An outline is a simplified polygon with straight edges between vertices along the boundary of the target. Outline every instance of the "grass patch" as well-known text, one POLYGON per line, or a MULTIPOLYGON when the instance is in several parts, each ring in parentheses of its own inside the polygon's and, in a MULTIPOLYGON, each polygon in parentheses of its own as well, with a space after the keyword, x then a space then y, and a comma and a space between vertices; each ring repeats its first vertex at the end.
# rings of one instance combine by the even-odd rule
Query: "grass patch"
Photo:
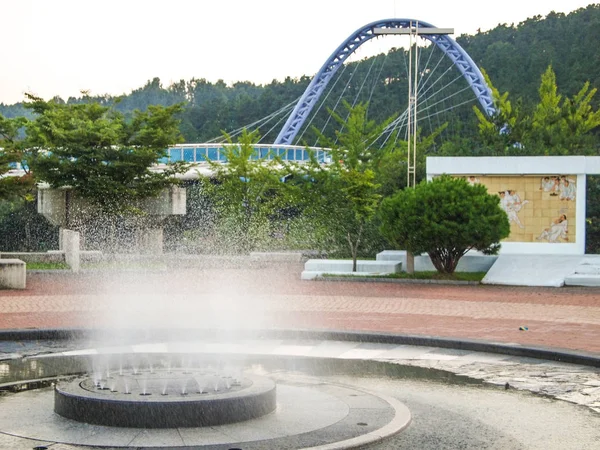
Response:
POLYGON ((30 262, 26 264, 26 269, 29 270, 67 270, 71 268, 65 263, 63 262, 30 262))
POLYGON ((432 280, 466 281, 480 282, 486 274, 486 272, 456 272, 452 274, 445 274, 434 271, 424 271, 422 272, 417 272, 410 274, 403 272, 391 274, 379 275, 352 275, 330 274, 324 274, 323 277, 371 278, 400 279, 432 280))
POLYGON ((132 261, 125 260, 121 261, 102 261, 82 264, 82 268, 93 270, 113 269, 134 270, 162 270, 167 268, 166 264, 158 261, 132 261))

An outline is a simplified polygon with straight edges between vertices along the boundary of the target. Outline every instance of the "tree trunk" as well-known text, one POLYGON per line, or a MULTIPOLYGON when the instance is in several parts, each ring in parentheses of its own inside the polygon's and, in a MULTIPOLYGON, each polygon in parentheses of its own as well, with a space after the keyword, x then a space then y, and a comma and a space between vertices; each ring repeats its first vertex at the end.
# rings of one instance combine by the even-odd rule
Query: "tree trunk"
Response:
POLYGON ((457 266, 460 259, 464 254, 464 252, 432 252, 428 253, 432 262, 432 263, 438 272, 448 274, 453 274, 457 266))
POLYGON ((355 242, 352 241, 352 238, 349 232, 347 234, 347 240, 349 244, 353 261, 352 272, 357 272, 357 259, 359 244, 360 244, 363 227, 362 224, 359 228, 355 242))

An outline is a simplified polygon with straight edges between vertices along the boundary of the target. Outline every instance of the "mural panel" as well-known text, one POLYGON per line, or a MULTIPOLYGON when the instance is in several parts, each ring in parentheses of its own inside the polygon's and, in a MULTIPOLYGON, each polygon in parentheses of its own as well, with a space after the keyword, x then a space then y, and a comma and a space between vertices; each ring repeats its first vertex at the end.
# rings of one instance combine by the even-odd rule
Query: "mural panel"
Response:
POLYGON ((489 193, 500 196, 500 205, 507 213, 511 227, 510 236, 503 241, 513 242, 572 243, 576 242, 576 175, 510 176, 491 176, 472 175, 465 177, 470 184, 479 183, 485 185, 489 193))

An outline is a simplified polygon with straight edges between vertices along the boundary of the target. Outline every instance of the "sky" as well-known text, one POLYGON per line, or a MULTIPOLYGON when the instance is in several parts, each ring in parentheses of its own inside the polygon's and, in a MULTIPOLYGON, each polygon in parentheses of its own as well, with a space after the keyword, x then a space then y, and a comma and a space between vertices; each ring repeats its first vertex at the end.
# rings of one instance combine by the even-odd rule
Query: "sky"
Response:
MULTIPOLYGON (((409 2, 398 0, 303 0, 296 1, 246 0, 0 0, 0 29, 4 38, 0 68, 0 103, 11 104, 24 100, 24 93, 28 92, 48 99, 57 95, 65 99, 87 89, 93 95, 128 93, 158 76, 165 87, 181 79, 203 78, 211 82, 221 79, 230 84, 236 81, 250 81, 257 84, 315 74, 334 50, 356 30, 373 21, 391 18, 419 19, 441 28, 454 28, 456 36, 489 30, 502 23, 516 24, 536 15, 544 16, 552 11, 567 13, 593 3, 589 0, 507 0, 491 2, 479 0, 436 0, 409 2)), ((377 45, 392 47, 397 36, 387 36, 365 51, 379 52, 377 45)))

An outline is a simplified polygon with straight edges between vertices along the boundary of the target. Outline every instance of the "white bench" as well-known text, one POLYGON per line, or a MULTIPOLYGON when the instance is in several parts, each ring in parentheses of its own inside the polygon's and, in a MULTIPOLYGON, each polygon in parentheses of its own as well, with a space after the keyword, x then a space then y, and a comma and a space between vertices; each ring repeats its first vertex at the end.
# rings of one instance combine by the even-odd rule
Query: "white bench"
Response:
POLYGON ((303 261, 303 256, 301 252, 251 252, 250 257, 251 261, 255 262, 270 263, 299 263, 303 261))
POLYGON ((18 259, 0 259, 0 288, 9 289, 26 289, 26 264, 22 261, 18 259))
POLYGON ((312 259, 305 262, 304 270, 301 275, 301 279, 306 280, 313 279, 324 274, 341 275, 382 275, 400 272, 402 265, 399 261, 385 261, 363 260, 357 260, 357 271, 352 273, 353 261, 351 260, 312 259))

